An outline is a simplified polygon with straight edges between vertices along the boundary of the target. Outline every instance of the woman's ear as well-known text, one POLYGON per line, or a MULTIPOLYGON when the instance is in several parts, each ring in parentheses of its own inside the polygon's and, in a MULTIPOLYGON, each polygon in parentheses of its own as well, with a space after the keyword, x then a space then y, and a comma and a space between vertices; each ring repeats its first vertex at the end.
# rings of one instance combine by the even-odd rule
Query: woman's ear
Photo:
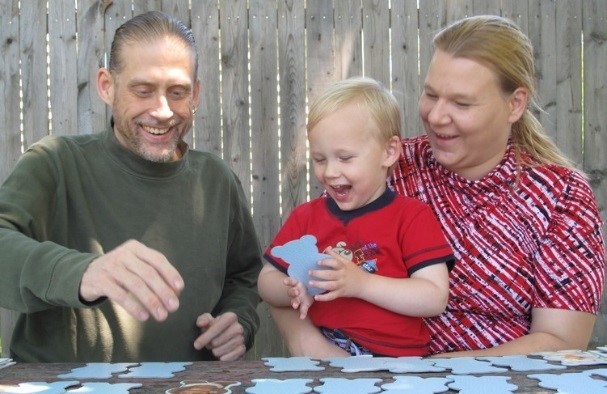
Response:
POLYGON ((508 103, 510 108, 510 115, 507 120, 512 124, 518 121, 522 116, 527 108, 529 100, 529 91, 523 87, 519 87, 510 95, 508 99, 508 103))
POLYGON ((99 96, 107 105, 112 106, 114 99, 114 86, 115 84, 112 76, 108 69, 104 68, 100 68, 97 72, 97 91, 99 96))

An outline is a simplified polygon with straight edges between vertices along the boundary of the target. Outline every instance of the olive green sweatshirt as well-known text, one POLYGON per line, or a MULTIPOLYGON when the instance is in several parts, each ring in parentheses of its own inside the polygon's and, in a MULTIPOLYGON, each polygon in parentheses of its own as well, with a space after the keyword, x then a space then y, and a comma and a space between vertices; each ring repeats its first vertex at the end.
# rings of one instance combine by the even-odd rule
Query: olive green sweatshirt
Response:
POLYGON ((209 351, 196 351, 192 344, 201 331, 195 324, 196 318, 207 311, 214 315, 232 311, 238 315, 250 347, 259 324, 256 308, 259 301, 256 283, 261 264, 260 251, 247 200, 238 179, 222 160, 211 153, 187 150, 181 160, 169 163, 155 163, 142 159, 118 144, 112 130, 100 134, 44 138, 26 151, 0 189, 0 306, 21 312, 11 342, 11 356, 20 361, 61 362, 111 362, 191 360, 213 359, 209 351), (118 305, 103 298, 92 305, 83 304, 79 297, 79 286, 84 271, 92 260, 130 239, 135 239, 163 253, 184 279, 185 287, 180 297, 180 308, 161 323, 151 319, 142 323, 131 317, 118 305))

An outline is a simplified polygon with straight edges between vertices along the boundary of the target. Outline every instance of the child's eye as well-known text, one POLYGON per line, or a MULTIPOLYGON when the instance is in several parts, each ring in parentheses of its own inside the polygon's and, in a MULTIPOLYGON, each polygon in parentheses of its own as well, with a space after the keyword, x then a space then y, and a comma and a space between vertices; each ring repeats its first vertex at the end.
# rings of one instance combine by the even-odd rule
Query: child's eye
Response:
POLYGON ((327 160, 323 158, 312 158, 312 160, 316 163, 323 163, 327 160))
POLYGON ((354 157, 352 156, 343 156, 339 157, 339 160, 343 162, 346 162, 352 159, 354 157))

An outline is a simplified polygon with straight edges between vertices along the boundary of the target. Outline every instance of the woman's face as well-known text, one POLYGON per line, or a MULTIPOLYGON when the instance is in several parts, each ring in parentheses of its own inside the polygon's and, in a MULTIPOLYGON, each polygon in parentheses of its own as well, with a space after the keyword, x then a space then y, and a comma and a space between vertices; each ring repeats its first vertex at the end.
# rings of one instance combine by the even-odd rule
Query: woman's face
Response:
POLYGON ((419 111, 435 157, 441 165, 467 179, 478 180, 488 174, 503 159, 512 125, 522 114, 520 106, 528 104, 526 90, 520 88, 511 94, 504 93, 500 88, 496 74, 489 68, 471 59, 454 57, 438 49, 432 58, 419 103, 419 111))

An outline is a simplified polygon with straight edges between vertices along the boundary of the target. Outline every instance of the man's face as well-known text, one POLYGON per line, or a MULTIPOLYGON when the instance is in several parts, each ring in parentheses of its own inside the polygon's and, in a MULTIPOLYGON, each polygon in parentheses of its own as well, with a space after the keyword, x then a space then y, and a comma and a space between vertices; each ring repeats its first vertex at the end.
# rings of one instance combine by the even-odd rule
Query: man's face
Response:
POLYGON ((123 68, 111 76, 107 70, 100 70, 98 77, 98 89, 103 100, 112 107, 112 113, 114 121, 114 132, 120 144, 145 159, 156 162, 167 162, 179 159, 181 155, 179 144, 185 135, 191 128, 193 121, 193 110, 198 101, 199 82, 194 80, 194 53, 179 40, 173 37, 165 37, 153 43, 138 43, 125 45, 121 53, 123 68))

